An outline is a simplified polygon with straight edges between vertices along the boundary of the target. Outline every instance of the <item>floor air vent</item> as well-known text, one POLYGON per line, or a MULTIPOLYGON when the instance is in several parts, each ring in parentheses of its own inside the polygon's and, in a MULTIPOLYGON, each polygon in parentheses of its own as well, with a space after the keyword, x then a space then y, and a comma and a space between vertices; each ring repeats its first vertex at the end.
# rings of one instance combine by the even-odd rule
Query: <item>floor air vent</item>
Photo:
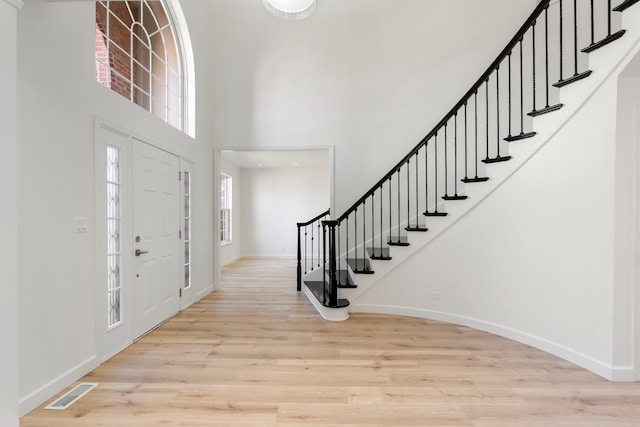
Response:
POLYGON ((55 401, 45 407, 45 409, 60 410, 66 409, 98 385, 98 383, 81 383, 64 395, 59 398, 55 401))

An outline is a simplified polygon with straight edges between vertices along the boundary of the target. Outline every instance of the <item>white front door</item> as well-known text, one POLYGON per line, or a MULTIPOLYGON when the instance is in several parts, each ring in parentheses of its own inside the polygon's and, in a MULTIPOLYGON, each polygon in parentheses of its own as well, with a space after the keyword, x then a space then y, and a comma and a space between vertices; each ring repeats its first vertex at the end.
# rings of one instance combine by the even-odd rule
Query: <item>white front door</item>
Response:
POLYGON ((180 190, 179 185, 179 158, 169 153, 134 139, 133 148, 133 246, 134 253, 133 272, 133 338, 138 338, 178 312, 180 308, 181 269, 179 252, 180 248, 180 223, 178 210, 180 190))

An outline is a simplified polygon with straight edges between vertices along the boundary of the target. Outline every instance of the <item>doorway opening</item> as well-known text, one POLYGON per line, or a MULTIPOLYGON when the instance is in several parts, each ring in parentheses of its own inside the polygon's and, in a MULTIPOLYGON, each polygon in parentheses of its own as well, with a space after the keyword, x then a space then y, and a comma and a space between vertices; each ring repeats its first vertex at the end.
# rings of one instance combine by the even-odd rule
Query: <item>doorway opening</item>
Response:
POLYGON ((217 151, 217 173, 215 178, 221 181, 215 198, 219 212, 218 233, 222 241, 222 232, 227 239, 218 243, 219 253, 218 279, 220 268, 242 258, 273 258, 290 259, 293 266, 296 258, 297 244, 296 223, 311 218, 333 207, 333 146, 319 148, 297 149, 286 148, 260 149, 243 148, 221 149, 217 151), (224 233, 224 226, 228 226, 230 221, 230 233, 224 233), (230 191, 222 186, 231 183, 230 191), (231 199, 231 206, 223 205, 231 199))

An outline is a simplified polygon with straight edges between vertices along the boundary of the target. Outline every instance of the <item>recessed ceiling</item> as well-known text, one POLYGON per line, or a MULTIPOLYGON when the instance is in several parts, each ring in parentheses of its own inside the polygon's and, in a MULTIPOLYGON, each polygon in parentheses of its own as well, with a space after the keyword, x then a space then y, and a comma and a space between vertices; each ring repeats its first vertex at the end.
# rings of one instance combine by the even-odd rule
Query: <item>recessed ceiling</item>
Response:
POLYGON ((322 168, 329 169, 330 165, 329 149, 303 149, 299 150, 221 150, 221 157, 241 168, 249 169, 268 168, 322 168))

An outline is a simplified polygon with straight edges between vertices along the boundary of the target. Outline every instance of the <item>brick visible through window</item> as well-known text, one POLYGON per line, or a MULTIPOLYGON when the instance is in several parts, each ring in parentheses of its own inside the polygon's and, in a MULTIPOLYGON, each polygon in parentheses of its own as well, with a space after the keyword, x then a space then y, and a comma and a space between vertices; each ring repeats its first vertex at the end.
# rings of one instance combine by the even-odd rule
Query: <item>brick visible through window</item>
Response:
POLYGON ((134 0, 136 1, 96 1, 96 37, 95 41, 96 81, 107 87, 175 127, 184 131, 183 75, 175 29, 167 12, 163 1, 134 0))

